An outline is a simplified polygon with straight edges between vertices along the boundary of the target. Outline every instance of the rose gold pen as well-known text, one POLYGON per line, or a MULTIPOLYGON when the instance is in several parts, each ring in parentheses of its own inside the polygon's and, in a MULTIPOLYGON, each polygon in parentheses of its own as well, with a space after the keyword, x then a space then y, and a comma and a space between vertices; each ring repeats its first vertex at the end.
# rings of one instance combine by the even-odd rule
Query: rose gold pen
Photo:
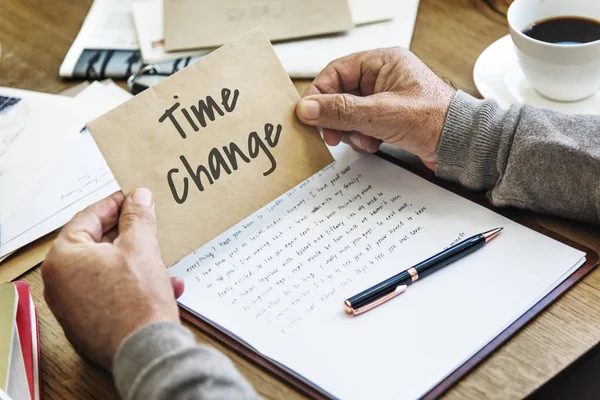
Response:
POLYGON ((404 271, 385 280, 345 300, 344 307, 346 313, 356 316, 372 309, 388 301, 402 293, 413 283, 439 270, 457 260, 481 248, 487 243, 499 235, 503 228, 501 227, 468 238, 429 258, 404 271))

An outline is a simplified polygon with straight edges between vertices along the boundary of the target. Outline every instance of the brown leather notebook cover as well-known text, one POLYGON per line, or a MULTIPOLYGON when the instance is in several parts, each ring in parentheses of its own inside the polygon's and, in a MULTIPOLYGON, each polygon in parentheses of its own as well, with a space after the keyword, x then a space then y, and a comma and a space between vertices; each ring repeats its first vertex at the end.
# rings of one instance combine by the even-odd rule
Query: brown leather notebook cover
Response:
MULTIPOLYGON (((524 218, 514 210, 493 208, 481 194, 470 192, 454 184, 440 181, 429 171, 424 171, 383 153, 377 153, 380 157, 410 171, 427 180, 452 192, 466 198, 527 227, 586 253, 586 262, 554 289, 506 329, 421 398, 427 400, 436 398, 447 391, 539 314, 549 306, 590 272, 598 265, 598 255, 595 251, 547 229, 529 219, 524 218)), ((181 317, 231 349, 295 389, 312 398, 319 399, 335 398, 324 390, 295 372, 276 362, 267 358, 239 339, 233 334, 219 327, 199 318, 186 310, 180 308, 181 317)))

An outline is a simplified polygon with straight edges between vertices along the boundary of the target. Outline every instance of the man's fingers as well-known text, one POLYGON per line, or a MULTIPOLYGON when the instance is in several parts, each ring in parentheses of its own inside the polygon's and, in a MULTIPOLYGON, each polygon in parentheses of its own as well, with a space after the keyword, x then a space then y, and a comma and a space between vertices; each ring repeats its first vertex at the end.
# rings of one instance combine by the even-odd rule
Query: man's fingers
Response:
POLYGON ((312 84, 305 89, 301 97, 303 98, 308 96, 313 95, 322 94, 317 87, 312 84))
POLYGON ((323 138, 326 144, 330 146, 336 146, 342 141, 342 137, 343 133, 339 131, 325 128, 323 129, 322 130, 323 134, 323 138))
POLYGON ((100 242, 104 233, 112 229, 117 223, 119 216, 119 210, 122 205, 124 200, 124 196, 122 192, 118 192, 88 207, 74 216, 72 220, 61 230, 60 237, 68 238, 68 240, 100 242))
POLYGON ((372 119, 372 114, 376 113, 375 107, 377 107, 375 96, 362 97, 344 93, 340 94, 336 94, 314 95, 303 98, 298 104, 296 108, 296 112, 299 119, 307 125, 316 126, 342 131, 352 131, 354 130, 363 131, 371 129, 372 119))
POLYGON ((178 298, 183 294, 185 286, 184 282, 181 278, 173 277, 172 276, 171 281, 175 297, 176 299, 178 298))
POLYGON ((106 243, 113 243, 113 242, 118 236, 119 235, 118 226, 115 226, 107 232, 106 231, 102 237, 101 242, 106 243))
POLYGON ((328 94, 358 91, 361 74, 361 61, 360 52, 340 58, 329 63, 315 78, 309 87, 305 91, 301 97, 317 94, 328 94))
POLYGON ((379 148, 382 142, 382 141, 373 137, 365 135, 359 132, 354 131, 346 134, 342 136, 342 141, 353 146, 357 150, 363 151, 371 153, 375 153, 379 148))
POLYGON ((154 200, 153 195, 150 190, 143 188, 138 188, 128 195, 123 204, 119 221, 119 235, 117 241, 126 243, 130 246, 146 248, 148 246, 157 246, 157 229, 154 200))
POLYGON ((302 97, 318 94, 324 94, 347 93, 365 95, 369 95, 375 93, 375 83, 381 69, 389 55, 390 50, 367 51, 351 54, 333 61, 326 66, 315 78, 309 87, 303 93, 302 97))
POLYGON ((365 135, 357 131, 345 132, 331 129, 323 128, 323 138, 327 145, 332 146, 336 146, 341 142, 345 143, 351 146, 356 150, 372 153, 378 151, 382 141, 373 137, 365 135))

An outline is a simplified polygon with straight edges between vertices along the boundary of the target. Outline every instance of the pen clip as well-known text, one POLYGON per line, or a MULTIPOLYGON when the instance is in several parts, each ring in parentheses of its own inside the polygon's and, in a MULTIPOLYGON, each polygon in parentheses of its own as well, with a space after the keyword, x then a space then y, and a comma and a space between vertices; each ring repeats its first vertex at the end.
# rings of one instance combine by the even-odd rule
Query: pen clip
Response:
POLYGON ((393 291, 382 297, 377 299, 370 303, 366 304, 366 305, 356 309, 353 308, 347 300, 344 304, 344 308, 347 313, 352 315, 357 316, 370 310, 382 304, 403 293, 407 289, 408 285, 400 285, 393 291))

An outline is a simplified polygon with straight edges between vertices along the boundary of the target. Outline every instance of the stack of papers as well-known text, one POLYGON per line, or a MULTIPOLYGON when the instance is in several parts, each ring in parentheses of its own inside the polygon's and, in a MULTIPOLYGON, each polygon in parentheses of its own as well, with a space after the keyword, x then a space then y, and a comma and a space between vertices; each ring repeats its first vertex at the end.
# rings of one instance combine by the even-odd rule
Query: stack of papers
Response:
POLYGON ((247 1, 231 0, 225 2, 213 0, 186 2, 167 0, 95 0, 76 39, 67 54, 60 69, 60 76, 89 79, 124 78, 141 69, 142 65, 155 64, 159 72, 169 74, 176 72, 219 46, 258 25, 262 25, 274 44, 275 50, 291 78, 313 78, 332 60, 355 52, 378 48, 398 46, 410 47, 419 0, 339 0, 324 2, 317 0, 306 1, 284 0, 277 2, 258 0, 247 1))
POLYGON ((59 228, 69 221, 75 213, 118 190, 118 185, 94 141, 85 127, 86 123, 130 98, 130 94, 113 83, 105 84, 95 81, 74 98, 0 87, 0 204, 0 262, 13 252, 39 238, 59 228))

